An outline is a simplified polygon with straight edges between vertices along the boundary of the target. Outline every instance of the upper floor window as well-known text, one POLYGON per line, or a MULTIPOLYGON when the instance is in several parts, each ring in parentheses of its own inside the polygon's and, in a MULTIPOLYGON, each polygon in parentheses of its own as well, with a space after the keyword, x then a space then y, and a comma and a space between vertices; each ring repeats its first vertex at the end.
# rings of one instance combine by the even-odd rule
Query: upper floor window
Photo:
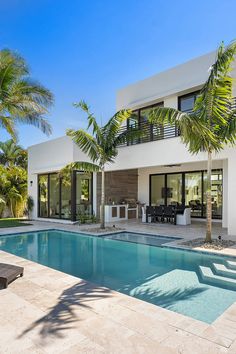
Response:
POLYGON ((178 97, 178 109, 183 112, 188 112, 186 113, 192 112, 192 111, 194 107, 195 101, 199 92, 199 91, 178 97))
POLYGON ((163 132, 163 128, 161 129, 158 128, 153 126, 149 123, 148 118, 150 111, 156 107, 161 107, 163 106, 163 102, 144 107, 141 108, 132 112, 132 116, 128 119, 127 123, 127 127, 128 129, 137 128, 141 129, 143 133, 142 137, 139 139, 135 139, 134 141, 130 142, 131 145, 134 144, 145 142, 147 142, 155 140, 162 139, 163 132))

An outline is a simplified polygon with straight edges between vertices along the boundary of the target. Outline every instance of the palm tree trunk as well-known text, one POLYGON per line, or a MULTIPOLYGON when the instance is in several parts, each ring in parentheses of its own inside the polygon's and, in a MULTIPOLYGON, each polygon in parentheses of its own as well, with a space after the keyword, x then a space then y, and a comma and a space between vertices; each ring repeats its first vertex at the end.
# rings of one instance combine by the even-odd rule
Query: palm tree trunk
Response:
POLYGON ((208 151, 207 171, 207 182, 206 201, 206 233, 205 242, 212 242, 212 237, 211 239, 212 233, 212 209, 211 190, 211 182, 212 162, 212 155, 211 151, 208 151))
POLYGON ((15 217, 14 213, 13 202, 14 201, 10 200, 10 208, 13 219, 15 217))
POLYGON ((101 217, 101 226, 100 224, 101 229, 105 229, 105 174, 104 169, 102 169, 101 174, 101 211, 100 209, 101 217))

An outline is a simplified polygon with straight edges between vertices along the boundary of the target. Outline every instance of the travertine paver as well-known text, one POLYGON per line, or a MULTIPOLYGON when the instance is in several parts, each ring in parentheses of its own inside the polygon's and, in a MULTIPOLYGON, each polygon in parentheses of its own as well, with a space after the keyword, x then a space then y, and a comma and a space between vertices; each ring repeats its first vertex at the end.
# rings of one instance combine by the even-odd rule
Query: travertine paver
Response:
MULTIPOLYGON (((0 353, 125 353, 192 354, 204 353, 215 354, 236 354, 236 304, 234 304, 211 325, 190 318, 142 301, 87 282, 83 280, 4 252, 0 250, 0 262, 8 262, 26 267, 24 277, 17 280, 9 285, 8 289, 0 290, 0 353)), ((24 230, 48 229, 50 224, 37 222, 33 226, 12 230, 17 232, 24 230)), ((145 231, 145 227, 152 234, 149 226, 132 223, 130 227, 123 223, 124 227, 145 231)), ((54 224, 51 228, 78 230, 78 226, 54 224)), ((201 225, 196 225, 195 234, 203 230, 201 225)), ((173 232, 172 227, 165 228, 165 234, 172 234, 167 230, 173 232)), ((9 233, 9 230, 0 230, 0 234, 9 233)), ((222 231, 217 224, 215 232, 222 231)), ((230 249, 226 251, 234 253, 235 249, 230 249)))

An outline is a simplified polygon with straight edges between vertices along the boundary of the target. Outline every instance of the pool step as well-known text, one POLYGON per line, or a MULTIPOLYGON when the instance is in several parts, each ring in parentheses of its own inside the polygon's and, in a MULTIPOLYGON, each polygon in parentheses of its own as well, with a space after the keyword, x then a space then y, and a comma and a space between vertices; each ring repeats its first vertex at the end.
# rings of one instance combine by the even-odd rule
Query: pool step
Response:
POLYGON ((236 270, 231 269, 227 268, 224 264, 221 264, 213 263, 213 267, 216 274, 219 275, 223 276, 224 277, 232 278, 236 279, 236 270))
POLYGON ((236 270, 236 262, 235 261, 231 261, 227 260, 226 263, 228 268, 231 269, 236 270))
POLYGON ((203 266, 199 266, 199 268, 203 281, 205 281, 214 286, 226 286, 231 288, 236 289, 236 279, 231 278, 222 276, 221 275, 217 275, 213 273, 211 268, 203 266))

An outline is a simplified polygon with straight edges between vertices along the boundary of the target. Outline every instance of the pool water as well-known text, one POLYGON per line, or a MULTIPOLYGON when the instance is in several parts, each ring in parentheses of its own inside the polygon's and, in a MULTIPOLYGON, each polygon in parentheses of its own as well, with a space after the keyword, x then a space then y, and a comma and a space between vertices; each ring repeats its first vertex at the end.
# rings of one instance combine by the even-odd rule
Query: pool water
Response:
POLYGON ((224 286, 216 281, 211 285, 202 279, 199 270, 199 266, 211 267, 212 263, 225 264, 226 258, 212 255, 165 247, 165 243, 173 241, 169 238, 156 237, 156 246, 138 243, 136 239, 144 237, 147 243, 148 236, 130 233, 130 239, 135 238, 136 242, 125 242, 119 239, 129 238, 128 233, 122 233, 107 237, 95 237, 77 233, 54 230, 49 231, 31 232, 23 234, 0 236, 0 249, 64 272, 135 297, 154 304, 205 322, 211 323, 229 307, 236 299, 236 291, 230 286, 224 286))

